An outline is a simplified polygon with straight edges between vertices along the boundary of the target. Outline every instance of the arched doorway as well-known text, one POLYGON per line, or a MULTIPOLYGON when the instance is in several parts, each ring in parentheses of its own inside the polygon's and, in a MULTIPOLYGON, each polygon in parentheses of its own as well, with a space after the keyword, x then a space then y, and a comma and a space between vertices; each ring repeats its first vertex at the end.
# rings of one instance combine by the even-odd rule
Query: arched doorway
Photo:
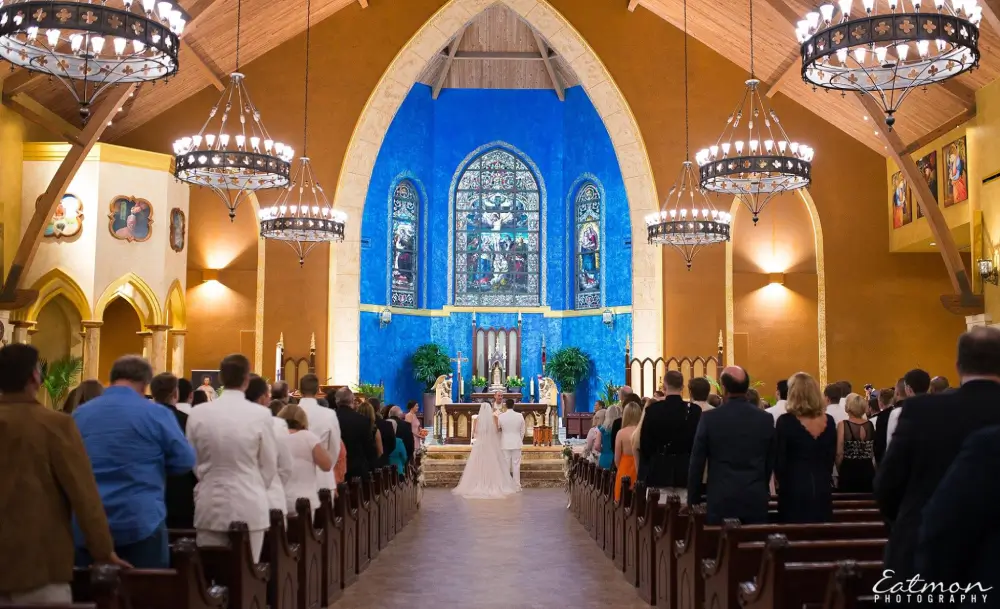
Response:
POLYGON ((139 334, 142 330, 142 325, 138 313, 131 303, 120 297, 115 297, 108 303, 104 309, 102 318, 100 354, 98 378, 101 382, 107 384, 109 380, 110 369, 115 361, 122 356, 132 354, 142 354, 143 348, 143 340, 139 334))
MULTIPOLYGON (((35 332, 31 338, 32 345, 38 349, 40 357, 51 364, 68 356, 83 358, 82 319, 77 309, 63 294, 56 294, 37 313, 35 332)), ((46 391, 42 391, 39 399, 49 406, 55 406, 46 391)), ((72 383, 73 387, 81 380, 79 376, 72 383)))

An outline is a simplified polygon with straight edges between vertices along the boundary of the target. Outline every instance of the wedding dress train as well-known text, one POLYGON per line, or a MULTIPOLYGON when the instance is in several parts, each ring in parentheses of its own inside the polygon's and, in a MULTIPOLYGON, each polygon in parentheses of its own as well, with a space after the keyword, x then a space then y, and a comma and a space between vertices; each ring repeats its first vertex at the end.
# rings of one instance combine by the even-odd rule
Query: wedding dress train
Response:
POLYGON ((457 495, 469 499, 497 499, 506 497, 517 492, 514 482, 500 447, 500 433, 494 420, 492 407, 488 404, 482 404, 476 424, 475 441, 458 486, 452 492, 457 495))

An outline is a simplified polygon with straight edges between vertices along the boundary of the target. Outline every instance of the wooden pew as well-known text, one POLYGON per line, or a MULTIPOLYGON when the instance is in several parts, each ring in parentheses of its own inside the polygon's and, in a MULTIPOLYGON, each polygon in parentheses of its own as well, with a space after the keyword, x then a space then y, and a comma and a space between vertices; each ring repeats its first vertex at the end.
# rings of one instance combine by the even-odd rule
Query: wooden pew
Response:
POLYGON ((205 546, 199 548, 199 553, 208 579, 226 586, 229 591, 229 609, 252 609, 265 606, 267 602, 267 590, 270 571, 270 565, 265 562, 255 562, 250 541, 250 535, 246 522, 233 522, 227 533, 229 541, 229 547, 205 546))
POLYGON ((355 565, 357 575, 363 573, 370 565, 371 560, 370 553, 370 504, 365 500, 361 478, 356 477, 351 480, 351 491, 350 496, 352 503, 351 507, 357 513, 357 525, 356 529, 357 545, 356 560, 355 565))
POLYGON ((824 602, 824 597, 831 575, 843 565, 849 564, 860 572, 858 586, 870 588, 880 578, 883 565, 882 561, 798 562, 787 562, 789 542, 783 535, 774 535, 768 539, 758 573, 755 580, 741 583, 739 589, 739 606, 746 609, 783 609, 824 602))
POLYGON ((300 544, 291 542, 286 527, 285 515, 279 510, 270 511, 270 527, 265 535, 262 553, 262 558, 268 561, 271 566, 271 576, 268 582, 267 591, 268 605, 273 609, 298 609, 299 579, 299 566, 302 556, 302 548, 300 544))
POLYGON ((342 524, 340 531, 341 537, 342 558, 341 573, 341 587, 345 588, 357 581, 357 559, 359 551, 358 524, 358 512, 353 506, 354 485, 349 485, 345 483, 339 483, 335 500, 335 514, 342 524))
POLYGON ((394 474, 398 472, 395 467, 388 467, 383 470, 383 483, 385 496, 384 503, 386 507, 386 516, 384 523, 385 538, 387 544, 393 540, 397 532, 396 523, 396 494, 397 492, 394 474))
MULTIPOLYGON (((7 609, 118 609, 119 603, 120 570, 118 566, 101 564, 93 566, 86 570, 81 570, 80 577, 86 579, 86 588, 90 602, 74 602, 70 604, 54 603, 10 603, 0 602, 0 607, 7 609)), ((73 597, 76 601, 80 601, 75 583, 70 585, 73 589, 73 597)), ((74 572, 74 578, 78 574, 74 572)))
POLYGON ((635 584, 639 589, 639 594, 647 603, 651 603, 653 596, 652 591, 654 575, 653 570, 655 551, 653 544, 655 526, 661 518, 664 508, 659 505, 660 491, 652 490, 646 493, 645 512, 640 515, 637 525, 636 540, 636 560, 637 570, 635 584))
POLYGON ((394 469, 390 473, 394 495, 395 508, 394 509, 394 517, 395 521, 394 528, 394 535, 402 530, 404 525, 404 510, 405 512, 406 490, 404 484, 404 478, 399 474, 398 470, 394 469))
POLYGON ((343 572, 343 538, 342 534, 343 518, 336 513, 334 499, 329 489, 319 489, 320 506, 315 515, 315 528, 323 530, 323 540, 321 552, 321 606, 327 607, 340 598, 344 587, 342 582, 343 572))
POLYGON ((769 525, 741 527, 737 521, 728 521, 723 525, 715 557, 702 560, 701 575, 704 580, 704 606, 733 609, 738 608, 737 595, 739 583, 750 579, 759 571, 767 536, 779 532, 790 539, 786 559, 798 562, 811 562, 834 561, 843 559, 878 560, 883 556, 886 542, 884 527, 876 523, 865 524, 769 525))
POLYGON ((615 532, 613 543, 613 559, 614 565, 617 571, 624 573, 624 560, 625 520, 626 514, 631 505, 634 500, 634 492, 629 481, 623 480, 621 499, 615 506, 614 522, 615 532))
POLYGON ((638 586, 638 535, 640 518, 646 514, 646 486, 640 481, 635 487, 632 504, 626 511, 624 531, 624 565, 625 579, 633 586, 638 586))
POLYGON ((860 569, 854 561, 842 561, 831 575, 825 593, 822 609, 874 609, 886 604, 877 602, 873 594, 873 587, 879 576, 877 571, 873 569, 860 569))
POLYGON ((581 497, 583 517, 583 523, 585 531, 589 533, 593 524, 592 520, 593 504, 594 501, 593 494, 595 487, 595 482, 597 473, 597 469, 592 463, 587 463, 585 470, 585 482, 581 497))
POLYGON ((301 556, 298 562, 298 609, 320 609, 322 605, 322 554, 325 530, 314 527, 312 506, 307 498, 300 498, 295 502, 296 514, 288 516, 288 533, 290 540, 300 546, 301 556))
POLYGON ((657 505, 657 511, 653 518, 653 527, 651 533, 644 528, 640 528, 640 535, 649 535, 650 539, 646 542, 650 550, 645 557, 641 554, 639 558, 640 564, 639 595, 650 604, 670 608, 674 606, 676 594, 676 573, 673 552, 674 543, 681 534, 683 527, 682 506, 678 495, 671 493, 666 496, 664 505, 657 505), (652 562, 644 568, 643 561, 652 562))
POLYGON ((363 496, 368 505, 368 537, 369 559, 374 560, 378 557, 380 550, 379 542, 380 536, 380 519, 381 501, 375 486, 375 477, 370 471, 363 481, 363 496))
POLYGON ((379 507, 378 530, 377 541, 380 551, 387 547, 389 539, 388 531, 389 525, 389 504, 387 480, 387 471, 388 467, 384 467, 375 471, 373 488, 374 494, 378 497, 379 507))
MULTIPOLYGON (((615 514, 616 504, 614 496, 614 490, 616 477, 612 476, 609 480, 609 485, 603 512, 600 517, 604 520, 602 531, 602 539, 598 541, 603 548, 606 557, 613 560, 614 556, 614 538, 616 534, 622 534, 621 530, 615 531, 615 514)), ((627 481, 631 484, 631 478, 625 477, 623 480, 623 484, 627 481)))
MULTIPOLYGON (((131 569, 119 573, 117 589, 108 588, 108 578, 113 577, 109 571, 95 578, 90 569, 74 569, 74 579, 72 585, 74 600, 82 602, 94 602, 102 609, 106 606, 130 609, 226 609, 231 606, 227 588, 219 585, 208 585, 201 561, 200 553, 193 539, 183 538, 173 544, 171 551, 172 569, 131 569)), ((116 567, 101 565, 93 568, 98 571, 107 570, 119 572, 116 567)))
POLYGON ((596 542, 599 548, 603 549, 604 537, 604 519, 605 509, 610 497, 608 491, 608 480, 613 471, 601 469, 597 488, 595 492, 594 511, 593 515, 594 521, 594 525, 591 530, 591 536, 596 542))

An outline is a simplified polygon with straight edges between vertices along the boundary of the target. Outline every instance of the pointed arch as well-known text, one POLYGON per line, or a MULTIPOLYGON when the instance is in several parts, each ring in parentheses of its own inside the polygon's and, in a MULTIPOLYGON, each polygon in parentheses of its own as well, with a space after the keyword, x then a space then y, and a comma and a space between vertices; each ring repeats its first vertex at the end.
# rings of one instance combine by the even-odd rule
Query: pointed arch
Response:
POLYGON ((60 268, 54 268, 37 279, 30 289, 38 291, 39 296, 31 306, 18 312, 14 318, 25 321, 37 322, 38 316, 44 306, 57 296, 62 295, 71 303, 80 315, 81 320, 87 320, 91 318, 91 309, 88 299, 78 283, 60 268))
POLYGON ((182 330, 186 329, 186 298, 179 279, 175 279, 168 290, 165 302, 165 321, 169 323, 174 330, 182 330))
MULTIPOLYGON (((436 57, 452 36, 490 6, 501 2, 517 12, 580 77, 584 88, 604 122, 615 150, 628 199, 633 244, 646 242, 644 215, 658 208, 655 183, 649 159, 638 124, 624 96, 600 58, 568 20, 545 0, 449 0, 424 24, 398 53, 371 94, 358 119, 342 163, 334 198, 334 206, 355 218, 361 218, 375 162, 388 128, 407 93, 425 66, 436 57)), ((335 304, 328 313, 328 375, 339 383, 356 382, 359 368, 360 329, 356 312, 360 302, 360 221, 349 225, 343 247, 330 248, 330 302, 335 304)), ((662 259, 657 249, 636 246, 631 248, 633 273, 632 292, 633 327, 632 348, 637 356, 659 356, 663 350, 663 320, 662 259)))
MULTIPOLYGON (((808 211, 812 224, 816 262, 817 290, 818 352, 819 382, 821 387, 827 384, 828 367, 827 352, 826 304, 824 242, 822 225, 815 202, 807 188, 796 191, 798 196, 808 211)), ((726 242, 726 334, 725 357, 726 365, 733 365, 735 359, 734 346, 735 324, 734 281, 734 256, 732 240, 726 242)), ((735 224, 736 214, 741 203, 739 199, 734 199, 730 212, 735 224)), ((734 223, 730 231, 736 231, 734 223)))
POLYGON ((127 302, 133 307, 142 323, 143 327, 162 324, 164 316, 160 304, 153 291, 146 282, 134 273, 130 272, 109 283, 95 305, 93 319, 102 321, 105 310, 110 302, 117 297, 121 298, 127 302))

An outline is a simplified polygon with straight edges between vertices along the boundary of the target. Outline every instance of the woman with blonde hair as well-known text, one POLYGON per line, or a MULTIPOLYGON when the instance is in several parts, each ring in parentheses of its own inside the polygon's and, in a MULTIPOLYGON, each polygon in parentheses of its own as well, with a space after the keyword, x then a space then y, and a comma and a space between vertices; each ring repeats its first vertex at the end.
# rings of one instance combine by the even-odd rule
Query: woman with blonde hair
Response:
POLYGON ((836 459, 838 470, 838 490, 842 492, 871 493, 873 489, 873 481, 875 474, 874 451, 874 425, 865 418, 867 404, 863 397, 856 393, 852 393, 847 396, 845 407, 848 419, 837 423, 837 448, 836 459))
POLYGON ((643 409, 641 405, 635 402, 631 402, 626 405, 622 419, 622 426, 615 439, 614 460, 617 470, 614 494, 616 502, 620 500, 623 477, 628 477, 634 486, 637 478, 637 470, 633 447, 632 438, 642 417, 643 409))
POLYGON ((290 404, 283 407, 277 416, 287 423, 289 432, 278 440, 284 442, 292 458, 291 476, 284 485, 287 513, 294 514, 296 501, 300 498, 308 498, 314 512, 319 506, 317 478, 317 468, 328 473, 333 467, 332 457, 322 445, 320 438, 308 429, 308 417, 304 409, 297 405, 290 404))
POLYGON ((614 463, 615 447, 613 429, 615 426, 615 422, 620 420, 622 416, 622 407, 617 405, 613 405, 606 410, 605 419, 599 430, 600 432, 600 455, 598 463, 599 467, 606 469, 610 469, 614 463))
POLYGON ((776 443, 774 473, 778 497, 778 519, 784 523, 810 523, 829 522, 832 518, 832 496, 831 481, 837 447, 836 426, 832 416, 826 414, 823 396, 817 381, 807 373, 799 372, 789 379, 787 412, 778 418, 775 431, 776 443))
POLYGON ((364 401, 357 407, 357 412, 370 420, 370 432, 373 436, 376 449, 376 453, 379 458, 383 455, 384 449, 382 442, 381 434, 378 432, 374 407, 368 401, 364 401))
POLYGON ((597 464, 601 449, 601 433, 600 429, 605 419, 607 413, 606 409, 601 409, 594 412, 592 420, 592 425, 587 435, 585 449, 584 447, 583 458, 593 463, 597 464))

